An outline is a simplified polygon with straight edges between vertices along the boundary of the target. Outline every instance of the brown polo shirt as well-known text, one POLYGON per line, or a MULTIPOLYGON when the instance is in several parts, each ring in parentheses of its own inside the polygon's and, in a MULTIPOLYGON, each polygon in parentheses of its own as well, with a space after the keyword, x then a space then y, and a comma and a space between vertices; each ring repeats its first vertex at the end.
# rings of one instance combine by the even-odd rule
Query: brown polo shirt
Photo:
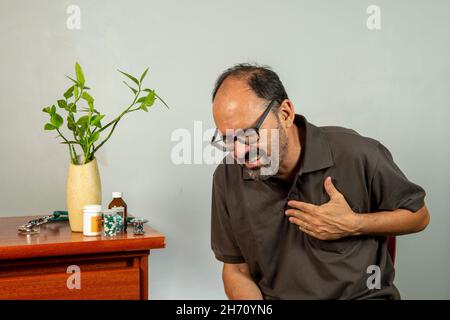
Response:
POLYGON ((380 142, 360 135, 353 130, 335 126, 319 127, 307 122, 303 116, 296 115, 295 122, 301 131, 302 151, 300 168, 292 184, 273 175, 255 179, 250 176, 246 168, 237 164, 220 164, 214 173, 212 199, 211 241, 212 249, 217 259, 226 263, 247 263, 252 277, 266 299, 364 299, 368 298, 399 299, 400 295, 394 284, 394 267, 387 250, 387 238, 382 236, 359 236, 330 241, 319 240, 300 231, 296 225, 290 223, 285 213, 288 200, 294 199, 318 205, 328 202, 329 198, 323 186, 326 177, 331 176, 337 189, 342 193, 355 213, 366 213, 404 208, 414 212, 424 206, 425 192, 421 187, 409 181, 394 162, 390 152, 380 142), (367 279, 375 273, 367 268, 373 265, 379 266, 381 289, 368 289, 367 279))

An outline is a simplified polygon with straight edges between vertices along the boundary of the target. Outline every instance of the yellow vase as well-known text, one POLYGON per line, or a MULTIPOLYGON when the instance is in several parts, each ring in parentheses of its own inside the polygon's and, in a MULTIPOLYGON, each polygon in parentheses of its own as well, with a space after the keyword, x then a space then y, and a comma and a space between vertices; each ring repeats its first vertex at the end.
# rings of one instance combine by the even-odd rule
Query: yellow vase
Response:
POLYGON ((95 159, 86 164, 80 165, 69 164, 66 192, 67 206, 70 226, 73 232, 83 232, 83 208, 85 205, 96 204, 101 205, 102 199, 101 184, 99 171, 96 159, 95 159))

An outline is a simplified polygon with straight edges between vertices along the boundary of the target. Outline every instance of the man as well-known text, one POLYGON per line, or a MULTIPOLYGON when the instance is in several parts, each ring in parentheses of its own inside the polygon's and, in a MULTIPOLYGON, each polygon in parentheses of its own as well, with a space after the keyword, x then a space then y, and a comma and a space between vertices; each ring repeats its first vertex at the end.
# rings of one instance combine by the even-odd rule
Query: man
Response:
POLYGON ((239 150, 244 153, 243 161, 230 164, 226 161, 217 167, 213 180, 211 233, 212 248, 217 259, 223 262, 223 281, 226 294, 231 299, 399 299, 400 295, 393 283, 394 277, 393 263, 387 251, 387 236, 407 234, 422 231, 429 224, 429 215, 424 202, 425 192, 421 187, 409 181, 394 162, 389 150, 376 140, 361 136, 353 130, 335 126, 317 127, 307 121, 303 116, 295 114, 293 103, 288 97, 279 77, 269 68, 246 64, 241 64, 227 70, 218 78, 213 94, 213 114, 217 129, 212 142, 239 160, 239 150), (273 128, 278 131, 278 171, 271 175, 263 175, 261 169, 268 163, 262 161, 262 155, 271 156, 275 152, 272 141, 268 137, 273 128), (249 130, 253 139, 240 139, 238 135, 230 136, 228 132, 244 132, 244 138, 249 130), (259 149, 258 157, 247 156, 254 144, 259 149))

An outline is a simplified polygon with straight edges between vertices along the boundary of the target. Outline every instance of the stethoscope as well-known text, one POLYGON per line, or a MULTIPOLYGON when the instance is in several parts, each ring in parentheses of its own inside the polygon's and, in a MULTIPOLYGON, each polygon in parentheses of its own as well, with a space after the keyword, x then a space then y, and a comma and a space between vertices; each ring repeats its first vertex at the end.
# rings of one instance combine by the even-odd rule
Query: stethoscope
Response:
MULTIPOLYGON (((45 216, 30 220, 26 224, 19 226, 18 231, 21 234, 25 235, 38 234, 40 231, 40 226, 47 223, 62 221, 68 221, 68 212, 66 211, 57 210, 50 215, 45 216)), ((134 235, 141 235, 145 233, 143 225, 148 222, 148 220, 139 218, 129 217, 127 219, 127 223, 134 225, 134 235)))
POLYGON ((53 214, 45 216, 30 220, 29 222, 23 225, 19 226, 18 230, 20 234, 24 234, 27 235, 32 234, 36 234, 40 232, 40 230, 39 226, 40 226, 47 223, 61 221, 68 221, 68 212, 66 211, 54 211, 53 214))

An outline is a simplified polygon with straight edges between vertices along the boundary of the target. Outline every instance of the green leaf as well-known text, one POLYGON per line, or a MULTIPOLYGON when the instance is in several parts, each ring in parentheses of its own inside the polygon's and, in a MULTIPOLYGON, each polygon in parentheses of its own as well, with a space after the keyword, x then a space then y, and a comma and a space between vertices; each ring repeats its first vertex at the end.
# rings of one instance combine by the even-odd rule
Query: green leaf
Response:
POLYGON ((89 107, 89 111, 92 112, 93 112, 94 108, 94 99, 89 93, 85 92, 83 92, 82 97, 83 99, 87 101, 89 107))
POLYGON ((143 73, 140 78, 140 82, 141 84, 144 79, 149 69, 148 67, 143 73))
POLYGON ((155 93, 154 91, 150 91, 148 95, 145 98, 144 102, 146 106, 152 106, 154 104, 155 98, 155 93))
POLYGON ((117 70, 121 73, 126 76, 130 79, 137 85, 139 86, 139 82, 136 78, 129 74, 120 70, 117 70))
POLYGON ((89 120, 89 116, 87 115, 81 117, 77 120, 76 124, 80 126, 85 127, 87 124, 89 120))
POLYGON ((96 115, 92 117, 91 121, 91 125, 96 127, 101 128, 102 126, 100 121, 106 116, 104 115, 96 115))
POLYGON ((76 80, 71 77, 67 75, 65 76, 72 81, 78 86, 79 84, 76 80))
POLYGON ((43 108, 42 111, 46 113, 51 114, 51 106, 50 106, 43 108))
POLYGON ((133 88, 125 81, 123 81, 124 84, 129 88, 130 88, 130 89, 136 96, 137 90, 133 88))
POLYGON ((78 82, 81 86, 82 87, 84 86, 85 80, 84 74, 82 68, 79 64, 78 61, 75 65, 76 78, 78 82))
POLYGON ((143 97, 140 97, 136 102, 136 104, 141 103, 145 105, 146 107, 151 106, 154 104, 155 98, 155 92, 152 90, 150 90, 148 95, 143 97))
POLYGON ((50 121, 51 124, 57 128, 58 128, 62 125, 64 121, 62 117, 59 114, 55 113, 56 114, 52 114, 50 121))
POLYGON ((72 86, 64 93, 64 97, 67 99, 68 99, 73 96, 74 86, 72 86))
POLYGON ((84 136, 84 135, 88 128, 89 116, 87 115, 80 117, 76 123, 77 127, 78 127, 78 131, 81 137, 84 136))
POLYGON ((137 103, 135 104, 142 103, 145 101, 146 97, 147 96, 142 96, 144 97, 140 97, 136 102, 137 103))
POLYGON ((77 127, 76 126, 74 117, 72 113, 70 113, 67 117, 67 126, 69 130, 76 132, 77 127))
POLYGON ((57 103, 60 108, 67 109, 68 105, 67 107, 67 103, 66 101, 61 99, 62 100, 57 100, 57 103))
POLYGON ((55 126, 49 123, 47 123, 46 125, 45 123, 44 130, 55 130, 56 128, 55 126))
POLYGON ((68 122, 67 126, 69 130, 76 132, 74 131, 76 131, 76 127, 74 123, 72 122, 68 122))
POLYGON ((146 112, 148 112, 147 106, 143 103, 142 103, 139 108, 145 111, 146 112))
POLYGON ((51 115, 54 115, 56 112, 56 106, 54 105, 52 105, 50 112, 51 115))
POLYGON ((94 98, 87 92, 83 92, 82 96, 82 100, 83 99, 89 103, 93 103, 94 102, 94 98))
POLYGON ((86 142, 84 137, 85 131, 86 133, 86 128, 82 126, 79 126, 77 130, 78 138, 79 136, 80 145, 83 146, 87 143, 86 142))
POLYGON ((67 108, 68 111, 71 112, 75 112, 77 111, 76 106, 74 103, 69 103, 68 107, 67 108))
POLYGON ((100 114, 99 111, 94 108, 95 109, 86 108, 82 108, 81 111, 86 112, 92 112, 94 114, 100 114))
POLYGON ((76 100, 79 96, 79 90, 78 86, 74 86, 74 92, 75 98, 76 100))
POLYGON ((100 132, 98 131, 94 132, 90 137, 90 139, 89 139, 91 144, 95 142, 99 139, 100 135, 100 132))
POLYGON ((168 110, 169 108, 169 107, 167 103, 154 91, 156 90, 152 90, 147 88, 141 91, 150 92, 148 93, 153 92, 155 96, 155 97, 161 101, 165 106, 168 110))

